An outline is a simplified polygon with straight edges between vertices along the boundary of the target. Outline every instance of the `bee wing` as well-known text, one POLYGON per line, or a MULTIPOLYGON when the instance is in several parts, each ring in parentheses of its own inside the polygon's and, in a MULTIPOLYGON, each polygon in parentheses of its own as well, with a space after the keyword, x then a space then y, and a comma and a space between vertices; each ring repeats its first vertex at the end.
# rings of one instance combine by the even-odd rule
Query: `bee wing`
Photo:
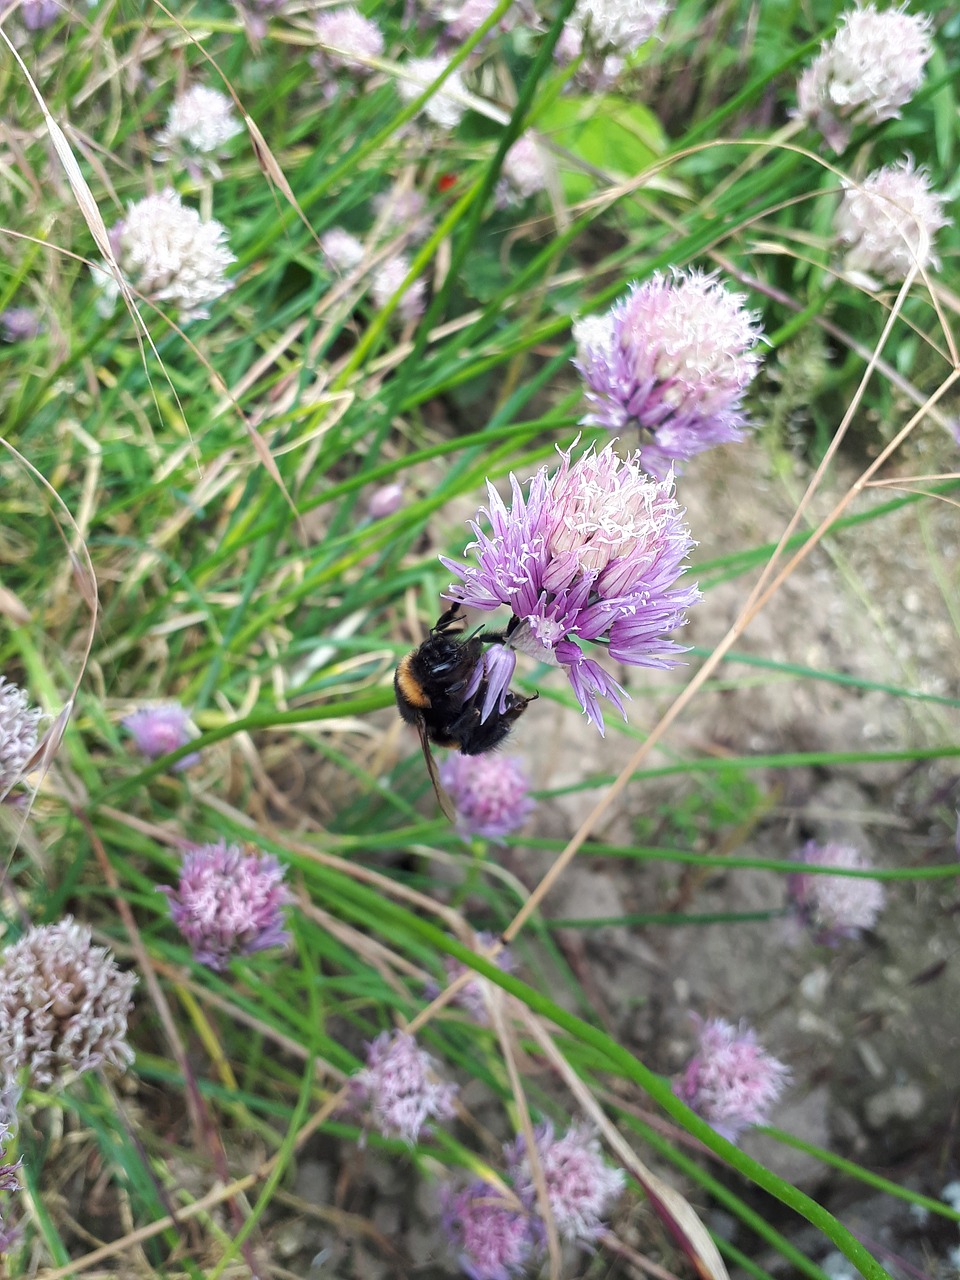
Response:
POLYGON ((444 814, 452 824, 456 819, 456 812, 452 800, 441 784, 438 770, 428 737, 426 722, 422 716, 417 717, 417 727, 423 753, 429 775, 441 809, 444 814))

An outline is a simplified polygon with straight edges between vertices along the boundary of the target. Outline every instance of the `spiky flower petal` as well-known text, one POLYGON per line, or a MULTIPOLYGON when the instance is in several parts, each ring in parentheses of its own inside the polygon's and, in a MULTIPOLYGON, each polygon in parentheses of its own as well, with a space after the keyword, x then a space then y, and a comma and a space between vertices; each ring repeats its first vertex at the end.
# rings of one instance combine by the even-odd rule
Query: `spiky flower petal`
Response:
POLYGON ((944 198, 931 190, 925 170, 916 170, 911 159, 906 158, 899 163, 877 169, 856 185, 849 180, 835 216, 834 225, 839 241, 848 247, 843 263, 847 272, 877 276, 891 283, 902 282, 915 265, 921 270, 939 265, 932 248, 936 233, 950 221, 944 215, 944 198))
POLYGON ((677 1096, 700 1115, 721 1135, 735 1143, 746 1127, 765 1123, 790 1076, 788 1068, 772 1056, 758 1043, 755 1032, 743 1024, 736 1027, 721 1018, 705 1021, 698 1019, 699 1048, 674 1086, 677 1096))
POLYGON ((5 1076, 14 1076, 26 1067, 31 1081, 38 1086, 49 1085, 65 1071, 88 1071, 105 1064, 124 1070, 134 1056, 126 1042, 127 1022, 136 975, 121 971, 107 950, 92 943, 90 929, 68 916, 58 923, 33 927, 0 955, 0 1067, 5 1076))
POLYGON ((198 84, 191 87, 175 99, 169 111, 166 125, 157 135, 158 159, 184 154, 188 156, 210 156, 221 151, 244 128, 235 113, 233 101, 225 94, 207 86, 198 84))
MULTIPOLYGON (((820 941, 832 945, 842 938, 854 938, 863 930, 873 928, 885 900, 885 889, 880 881, 865 878, 820 874, 813 870, 808 873, 795 873, 788 878, 788 889, 795 911, 820 941)), ((856 847, 835 843, 819 844, 810 840, 799 853, 799 860, 812 867, 866 870, 872 866, 870 860, 856 847)))
POLYGON ((321 10, 315 21, 315 35, 323 47, 311 60, 320 70, 327 66, 344 68, 359 76, 369 76, 375 70, 362 59, 383 57, 384 49, 383 33, 375 22, 365 17, 353 5, 321 10))
POLYGON ((6 794, 20 779, 37 746, 38 740, 38 728, 43 712, 38 708, 32 707, 24 691, 0 675, 0 795, 6 794))
POLYGON ((413 1036, 400 1031, 384 1031, 369 1045, 366 1064, 349 1082, 350 1109, 364 1114, 368 1123, 383 1136, 400 1138, 413 1146, 430 1120, 447 1120, 453 1116, 457 1085, 438 1079, 435 1060, 418 1046, 413 1036))
POLYGON ((493 753, 470 757, 458 753, 450 756, 440 767, 440 779, 453 801, 457 815, 457 828, 464 837, 478 836, 496 841, 519 829, 536 806, 536 802, 529 796, 529 784, 516 759, 493 753))
MULTIPOLYGON (((224 273, 236 259, 226 244, 227 229, 215 220, 204 222, 197 211, 183 204, 175 191, 168 189, 130 205, 126 217, 111 228, 111 240, 122 272, 137 294, 152 303, 170 302, 177 308, 181 323, 209 315, 209 305, 234 287, 224 273)), ((117 283, 105 268, 97 268, 94 273, 96 282, 104 291, 104 302, 113 305, 119 291, 117 283)))
MULTIPOLYGON (((151 708, 144 708, 130 714, 121 721, 122 725, 131 735, 138 750, 149 759, 154 760, 166 755, 191 741, 195 735, 189 714, 178 702, 151 708)), ((178 771, 196 764, 200 758, 199 753, 192 753, 177 761, 173 767, 178 771)))
POLYGON ((231 957, 286 945, 290 936, 284 925, 283 908, 294 899, 284 882, 284 869, 273 856, 262 854, 244 855, 238 846, 228 846, 222 842, 193 848, 184 858, 178 887, 161 886, 158 890, 167 896, 172 920, 192 949, 195 960, 217 971, 226 969, 231 957))
POLYGON ((816 59, 801 77, 798 87, 798 115, 820 130, 828 144, 838 152, 847 145, 854 124, 875 123, 897 117, 916 92, 924 78, 924 68, 932 53, 931 20, 927 14, 908 14, 903 6, 880 11, 872 4, 859 5, 840 17, 842 25, 832 40, 824 43, 816 59))
MULTIPOLYGON (((624 1172, 605 1164, 596 1132, 587 1124, 575 1125, 558 1139, 549 1120, 534 1130, 537 1153, 545 1184, 551 1212, 559 1235, 567 1240, 593 1242, 604 1227, 606 1218, 625 1185, 624 1172)), ((537 1206, 535 1183, 525 1138, 521 1135, 504 1149, 507 1167, 520 1200, 532 1210, 537 1206)))
MULTIPOLYGON (((443 130, 452 131, 459 123, 465 111, 465 105, 460 99, 466 90, 459 70, 454 70, 423 105, 420 110, 432 122, 443 130)), ((397 82, 399 92, 404 101, 409 103, 417 98, 443 74, 447 67, 447 60, 441 57, 408 58, 402 65, 405 73, 397 82)))
POLYGON ((442 1225, 460 1265, 470 1280, 507 1280, 523 1274, 541 1244, 542 1234, 532 1216, 493 1184, 478 1180, 459 1191, 445 1186, 442 1201, 442 1225))
POLYGON ((574 362, 584 377, 593 410, 584 421, 618 431, 633 427, 650 431, 654 439, 640 449, 643 466, 661 478, 679 463, 717 445, 742 439, 747 422, 741 402, 761 363, 758 347, 762 337, 755 313, 744 309, 745 296, 729 292, 714 274, 678 271, 667 277, 657 272, 649 281, 637 284, 604 316, 590 317, 573 325, 579 353, 574 362))
POLYGON ((440 557, 442 563, 464 581, 449 588, 447 598, 487 612, 507 605, 517 621, 507 643, 490 646, 484 656, 487 693, 481 713, 485 720, 497 706, 505 708, 504 695, 514 670, 517 648, 563 669, 583 710, 602 733, 603 723, 598 697, 607 697, 623 715, 622 688, 589 653, 596 643, 616 661, 635 666, 672 667, 684 649, 665 637, 685 622, 686 610, 700 598, 696 587, 677 587, 692 541, 674 494, 672 477, 659 483, 641 468, 639 453, 621 460, 610 443, 598 453, 591 448, 574 464, 569 450, 561 454, 561 465, 552 477, 544 465, 531 480, 526 497, 514 476, 510 508, 488 482, 489 507, 481 510, 491 528, 488 534, 473 520, 475 565, 440 557))

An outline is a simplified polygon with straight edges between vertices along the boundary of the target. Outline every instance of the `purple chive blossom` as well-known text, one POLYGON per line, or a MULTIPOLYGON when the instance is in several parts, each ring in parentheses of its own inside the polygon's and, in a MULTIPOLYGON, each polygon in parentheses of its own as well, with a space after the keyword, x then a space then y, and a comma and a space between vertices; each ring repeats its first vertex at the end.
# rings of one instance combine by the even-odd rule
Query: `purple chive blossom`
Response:
POLYGON ((25 1069, 36 1086, 50 1085, 66 1071, 83 1072, 107 1064, 123 1070, 134 1057, 126 1042, 127 1022, 136 975, 120 971, 107 949, 92 944, 90 929, 66 917, 58 923, 34 927, 0 955, 0 1071, 9 1079, 25 1069))
POLYGON ((652 442, 641 447, 643 467, 662 479, 674 465, 717 445, 740 440, 748 423, 742 408, 742 400, 762 361, 757 348, 762 336, 755 313, 744 309, 745 296, 729 292, 713 273, 675 271, 670 278, 656 272, 650 280, 636 284, 606 315, 584 319, 573 326, 578 353, 574 362, 587 383, 586 395, 594 409, 583 421, 619 431, 634 427, 652 432, 652 442))
POLYGON ((949 223, 943 209, 945 198, 930 189, 925 169, 915 170, 912 159, 906 158, 900 162, 874 171, 859 183, 846 182, 844 194, 834 218, 834 227, 839 240, 846 248, 843 266, 847 272, 876 276, 890 283, 901 283, 915 265, 920 271, 939 264, 932 247, 936 233, 949 223))
POLYGON ((10 343, 33 340, 43 332, 43 326, 33 309, 29 307, 11 307, 0 313, 0 333, 5 341, 10 343))
POLYGON ((16 685, 0 675, 0 796, 5 795, 21 778, 36 750, 38 741, 38 727, 43 714, 40 709, 31 706, 26 694, 16 685))
MULTIPOLYGON (((178 702, 162 706, 141 709, 124 718, 121 723, 130 734, 138 751, 148 759, 155 760, 187 744, 195 736, 188 712, 178 702)), ((196 764, 200 758, 199 753, 191 753, 176 762, 173 769, 181 770, 196 764)))
POLYGON ((432 231, 432 221, 430 217, 426 198, 418 191, 396 186, 389 191, 374 196, 373 205, 382 233, 386 235, 402 234, 410 241, 424 240, 432 231))
POLYGON ((598 697, 607 697, 625 717, 622 701, 625 691, 588 652, 597 641, 613 660, 629 665, 664 668, 675 666, 683 649, 666 635, 685 623, 686 610, 700 598, 696 586, 677 587, 692 540, 673 492, 673 480, 655 481, 641 468, 639 452, 624 460, 615 455, 612 442, 597 453, 591 448, 572 464, 569 450, 561 454, 561 467, 551 477, 544 465, 530 481, 526 498, 516 477, 511 477, 512 503, 509 508, 488 482, 489 507, 482 510, 491 529, 488 534, 473 520, 475 565, 440 557, 442 564, 464 580, 451 586, 446 597, 485 612, 507 605, 519 621, 507 644, 491 645, 483 657, 488 690, 481 713, 485 720, 502 699, 514 671, 516 648, 563 669, 584 712, 603 734, 603 719, 598 697))
POLYGON ((524 1273, 542 1244, 542 1230, 536 1220, 511 1197, 492 1184, 479 1180, 458 1192, 449 1186, 444 1188, 442 1203, 442 1225, 460 1265, 470 1280, 509 1280, 524 1273))
MULTIPOLYGON (((485 992, 490 989, 490 984, 460 961, 451 956, 445 956, 443 961, 449 983, 468 972, 473 974, 472 978, 458 993, 453 1001, 464 1010, 475 1023, 482 1026, 490 1024, 485 992)), ((503 946, 493 960, 503 973, 515 973, 517 966, 510 948, 503 946)), ((494 935, 486 931, 477 933, 477 943, 486 951, 495 943, 494 935)), ((432 981, 426 984, 425 993, 428 999, 434 999, 441 989, 432 981)))
POLYGON ((529 784, 516 759, 492 753, 478 756, 465 756, 458 753, 450 756, 440 767, 440 780, 450 795, 456 810, 458 831, 467 838, 477 836, 496 841, 519 829, 537 804, 528 795, 529 784))
MULTIPOLYGON (((21 1161, 14 1163, 0 1163, 0 1191, 8 1193, 16 1193, 20 1188, 18 1172, 21 1161)), ((16 1240, 20 1233, 18 1228, 6 1223, 0 1218, 0 1254, 7 1252, 16 1240)), ((3 1161, 4 1150, 11 1135, 9 1125, 5 1123, 0 1123, 0 1161, 3 1161)))
POLYGON ((273 856, 260 854, 244 855, 238 846, 227 846, 223 841, 194 848, 184 858, 178 887, 160 886, 158 890, 167 896, 172 920, 191 948, 194 959, 216 971, 226 970, 231 957, 287 945, 290 936, 284 925, 282 908, 292 902, 292 895, 284 883, 284 869, 273 856))
MULTIPOLYGON (((812 870, 808 873, 795 873, 788 877, 788 890, 794 909, 802 922, 810 928, 819 941, 832 945, 843 938, 854 938, 863 930, 872 928, 884 904, 885 892, 883 883, 871 879, 820 874, 812 870)), ((869 859, 856 848, 836 843, 822 845, 810 840, 800 852, 799 859, 813 868, 869 869, 872 865, 869 859)))
MULTIPOLYGON (((589 1243, 595 1240, 606 1224, 604 1220, 623 1191, 626 1178, 621 1170, 610 1167, 604 1162, 598 1138, 589 1125, 574 1125, 561 1138, 556 1138, 552 1124, 547 1121, 534 1130, 535 1142, 551 1212, 559 1235, 566 1240, 589 1243)), ((506 1163, 516 1191, 523 1203, 533 1209, 538 1205, 535 1184, 524 1135, 519 1135, 514 1143, 505 1148, 506 1163)))
POLYGON ((379 520, 396 513, 403 505, 405 498, 405 490, 401 483, 396 482, 378 487, 371 493, 367 503, 367 515, 372 520, 379 520))
MULTIPOLYGON (((37 31, 51 26, 64 11, 64 7, 59 0, 25 0, 18 8, 17 13, 25 28, 30 31, 37 31)), ((12 0, 0 0, 0 14, 11 7, 12 0)))
POLYGON ((854 124, 876 123, 900 116, 900 108, 910 101, 923 81, 925 66, 933 51, 930 16, 908 14, 903 6, 880 11, 870 4, 859 5, 841 17, 842 24, 832 41, 824 43, 817 58, 803 74, 798 85, 798 116, 817 128, 835 151, 846 147, 854 124))
POLYGON ((349 1105, 351 1110, 363 1114, 369 1126, 385 1137, 399 1138, 412 1145, 417 1142, 429 1120, 448 1120, 455 1114, 454 1101, 458 1086, 437 1078, 435 1061, 427 1052, 419 1048, 414 1037, 401 1031, 384 1031, 368 1046, 366 1065, 349 1081, 349 1105))
POLYGON ((746 1127, 765 1123, 790 1076, 788 1068, 769 1054, 757 1041, 755 1032, 743 1024, 737 1027, 719 1018, 706 1021, 697 1018, 699 1042, 698 1050, 674 1085, 676 1095, 703 1118, 722 1136, 735 1143, 746 1127))
POLYGON ((500 209, 520 204, 547 188, 547 176, 539 145, 531 135, 525 133, 510 147, 504 158, 501 177, 496 188, 496 204, 500 209))

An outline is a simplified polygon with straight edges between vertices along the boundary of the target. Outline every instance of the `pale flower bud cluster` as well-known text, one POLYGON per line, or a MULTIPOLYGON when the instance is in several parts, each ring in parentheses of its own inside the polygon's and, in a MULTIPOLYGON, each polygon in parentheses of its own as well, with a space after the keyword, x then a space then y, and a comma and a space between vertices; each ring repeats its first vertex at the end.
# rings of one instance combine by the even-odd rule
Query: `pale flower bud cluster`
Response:
MULTIPOLYGON (((421 106, 420 111, 431 122, 448 133, 456 128, 463 116, 466 108, 461 98, 467 91, 458 69, 454 70, 421 106)), ((447 60, 441 57, 408 58, 402 65, 404 74, 397 81, 398 90, 404 102, 409 103, 416 99, 444 73, 448 65, 447 60)))
POLYGON ((717 1017, 708 1021, 697 1019, 699 1042, 698 1051, 689 1062, 674 1087, 676 1095, 704 1119, 722 1136, 733 1142, 750 1126, 766 1123, 790 1076, 788 1068, 768 1053, 758 1042, 754 1031, 742 1024, 738 1028, 717 1017))
POLYGON ((530 134, 523 134, 510 148, 505 155, 502 167, 502 175, 496 190, 496 204, 501 208, 520 204, 547 188, 547 176, 539 145, 530 134))
POLYGON ((871 860, 856 847, 833 842, 822 845, 810 840, 799 853, 799 860, 811 867, 810 872, 792 874, 788 879, 788 890, 794 910, 802 923, 810 929, 818 941, 833 945, 843 938, 853 938, 863 931, 873 927, 885 902, 885 890, 882 882, 865 877, 852 877, 818 873, 816 869, 867 870, 872 866, 871 860))
POLYGON ((317 70, 329 72, 341 68, 360 78, 370 76, 374 70, 365 59, 380 58, 384 52, 384 36, 374 20, 364 17, 354 5, 321 10, 315 21, 315 34, 322 48, 312 55, 311 63, 317 70))
POLYGON ((623 72, 627 59, 655 35, 673 6, 672 0, 578 0, 556 46, 555 57, 563 64, 582 58, 576 77, 583 86, 600 92, 611 86, 623 72))
POLYGON ((848 181, 833 222, 838 239, 846 248, 843 265, 847 274, 864 276, 869 288, 873 277, 895 284, 903 281, 914 267, 921 271, 939 264, 934 252, 934 236, 949 222, 944 213, 944 197, 931 190, 925 170, 915 169, 911 159, 907 158, 896 164, 882 167, 858 183, 848 181))
POLYGON ((24 691, 0 675, 0 797, 6 794, 20 779, 37 746, 38 738, 38 728, 43 712, 38 708, 32 707, 24 691))
POLYGON ((225 94, 207 86, 197 84, 188 89, 175 100, 169 111, 166 125, 157 135, 158 150, 155 158, 159 160, 182 157, 189 167, 199 168, 205 165, 216 177, 220 172, 211 157, 222 152, 230 141, 244 129, 235 112, 232 100, 225 94))
MULTIPOLYGON (((236 258, 226 245, 227 229, 216 220, 204 221, 196 210, 183 204, 175 191, 168 189, 131 204, 125 217, 111 229, 111 242, 123 275, 139 297, 155 304, 171 303, 178 312, 180 323, 209 315, 209 306, 233 287, 225 273, 236 258)), ((106 268, 97 268, 94 274, 97 282, 104 291, 103 310, 112 310, 120 287, 106 268)))
POLYGON ((423 314, 425 307, 425 282, 421 279, 415 279, 404 288, 404 281, 410 269, 409 259, 404 254, 396 254, 386 259, 373 273, 370 286, 370 294, 374 307, 382 311, 392 299, 403 290, 396 308, 397 315, 405 322, 416 320, 423 314))
POLYGON ((401 1031, 390 1032, 384 1031, 368 1046, 366 1065, 349 1081, 349 1108, 362 1115, 367 1123, 383 1136, 400 1138, 411 1145, 416 1144, 430 1120, 450 1120, 455 1110, 456 1085, 441 1080, 437 1074, 435 1060, 419 1047, 414 1037, 401 1031))
POLYGON ((477 836, 496 841, 518 830, 537 804, 529 795, 529 783, 519 764, 514 758, 491 752, 479 755, 452 754, 440 767, 440 779, 443 786, 448 791, 456 809, 458 831, 466 838, 477 836))
POLYGON ((853 125, 880 122, 897 117, 919 88, 932 50, 930 17, 925 14, 909 14, 903 6, 880 11, 872 4, 859 5, 842 16, 842 26, 801 77, 798 87, 798 115, 819 130, 832 149, 840 151, 848 144, 853 125))
POLYGON ((121 971, 107 950, 92 943, 91 930, 67 917, 58 923, 33 927, 0 955, 0 1071, 9 1078, 25 1069, 35 1086, 49 1085, 67 1071, 84 1072, 106 1064, 123 1070, 134 1057, 126 1042, 127 1022, 136 975, 121 971))

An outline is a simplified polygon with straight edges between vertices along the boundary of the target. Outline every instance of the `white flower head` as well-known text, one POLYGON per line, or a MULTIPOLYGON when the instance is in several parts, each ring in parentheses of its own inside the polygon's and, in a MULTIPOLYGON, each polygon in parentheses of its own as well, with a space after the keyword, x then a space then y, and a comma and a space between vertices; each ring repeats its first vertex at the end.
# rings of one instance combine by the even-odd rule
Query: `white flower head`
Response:
POLYGON ((840 242, 848 249, 843 263, 846 272, 877 276, 891 283, 902 282, 915 265, 921 270, 939 265, 933 246, 936 233, 949 222, 944 213, 944 197, 931 190, 925 171, 915 169, 911 159, 906 158, 896 164, 877 169, 858 184, 848 183, 834 219, 834 227, 840 242))
POLYGON ((369 76, 374 70, 363 59, 382 57, 385 45, 382 32, 375 22, 365 17, 352 5, 323 10, 317 17, 315 24, 316 35, 323 48, 312 59, 314 66, 321 70, 327 66, 346 69, 360 76, 369 76))
MULTIPOLYGON (((410 269, 410 261, 403 255, 399 254, 389 258, 374 272, 370 289, 373 302, 377 310, 382 310, 401 289, 404 280, 410 269)), ((406 289, 397 306, 397 312, 403 321, 407 321, 419 318, 423 314, 425 286, 423 280, 415 279, 406 289)))
MULTIPOLYGON (((137 294, 154 303, 170 302, 176 306, 181 323, 209 315, 209 305, 233 287, 225 272, 236 259, 226 244, 227 229, 214 219, 204 223, 196 209, 183 205, 176 191, 168 189, 130 205, 125 218, 111 229, 111 239, 122 272, 137 294)), ((95 281, 115 296, 117 285, 111 274, 102 267, 94 270, 95 281)))
POLYGON ((652 37, 672 7, 666 0, 578 0, 568 24, 582 36, 586 35, 598 51, 633 52, 652 37))
POLYGON ((819 129, 833 150, 842 150, 848 143, 852 126, 863 122, 876 123, 899 116, 901 108, 913 97, 923 80, 925 66, 932 53, 930 16, 908 14, 903 6, 880 11, 872 4, 858 6, 841 17, 843 23, 832 41, 825 43, 816 59, 803 74, 798 85, 798 115, 819 129))
POLYGON ((320 240, 321 249, 327 262, 332 268, 341 272, 350 272, 363 261, 365 250, 361 241, 345 229, 338 227, 332 227, 321 235, 320 240))
POLYGON ((547 187, 547 177, 539 145, 531 135, 525 134, 515 141, 505 155, 502 168, 502 178, 497 189, 497 203, 501 207, 526 201, 547 187))
MULTIPOLYGON (((451 131, 456 128, 465 113, 465 105, 459 99, 467 92, 459 71, 454 69, 439 89, 423 104, 420 111, 432 122, 444 130, 451 131)), ((398 91, 407 104, 417 98, 443 74, 448 64, 443 57, 409 58, 402 64, 406 75, 398 80, 398 91)))
POLYGON ((223 93, 204 85, 194 85, 176 98, 169 111, 166 125, 157 135, 158 159, 183 153, 198 156, 209 156, 219 153, 244 128, 235 113, 232 100, 223 93))
POLYGON ((30 705, 27 695, 16 685, 0 676, 0 796, 4 795, 18 782, 37 747, 39 723, 42 717, 42 710, 30 705))

